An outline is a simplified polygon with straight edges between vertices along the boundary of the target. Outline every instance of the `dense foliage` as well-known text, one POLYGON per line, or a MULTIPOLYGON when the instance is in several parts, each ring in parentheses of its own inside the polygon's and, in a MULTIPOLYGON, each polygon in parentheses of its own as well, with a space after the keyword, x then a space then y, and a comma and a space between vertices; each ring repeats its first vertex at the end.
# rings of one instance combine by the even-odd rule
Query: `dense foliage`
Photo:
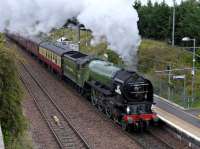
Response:
MULTIPOLYGON (((140 0, 136 0, 134 4, 134 6, 137 10, 139 15, 139 20, 138 24, 140 32, 143 38, 149 38, 159 40, 165 40, 169 42, 171 41, 172 32, 173 14, 173 7, 168 6, 165 2, 164 0, 163 1, 162 3, 156 3, 158 2, 153 3, 149 0, 148 1, 147 5, 141 5, 141 1, 140 0)), ((196 38, 198 40, 200 37, 200 1, 198 0, 185 0, 187 1, 182 1, 180 5, 176 5, 176 17, 175 22, 176 20, 175 33, 175 43, 178 44, 182 44, 181 39, 186 36, 188 36, 192 38, 196 38)))
POLYGON ((13 52, 9 49, 5 47, 5 43, 4 38, 2 34, 0 34, 0 121, 2 128, 4 137, 5 145, 6 143, 6 148, 12 148, 10 145, 16 144, 13 142, 16 142, 17 138, 22 134, 26 125, 25 122, 23 115, 21 103, 22 95, 22 91, 17 73, 17 69, 16 65, 15 56, 13 52))
MULTIPOLYGON (((152 3, 151 0, 148 0, 147 5, 142 5, 140 0, 136 0, 134 4, 134 8, 138 11, 139 19, 138 25, 141 36, 145 39, 155 39, 156 41, 152 40, 143 40, 139 49, 139 70, 149 76, 154 83, 154 87, 159 89, 157 93, 167 98, 166 90, 170 87, 173 93, 172 99, 176 100, 175 102, 187 107, 186 101, 183 101, 183 99, 191 98, 191 71, 182 71, 174 72, 174 75, 186 75, 186 96, 182 95, 183 91, 183 81, 173 81, 172 80, 173 84, 168 84, 168 79, 166 73, 165 75, 154 72, 157 70, 165 70, 169 64, 173 68, 177 68, 192 67, 192 53, 176 47, 172 48, 172 47, 162 42, 157 41, 164 41, 171 43, 172 35, 173 13, 173 7, 167 5, 164 0, 162 3, 152 3)), ((180 5, 176 5, 175 10, 176 10, 175 41, 176 46, 188 46, 192 47, 193 45, 192 41, 190 42, 182 42, 182 38, 185 37, 196 38, 198 47, 200 44, 200 0, 186 0, 182 1, 180 5)), ((199 88, 200 76, 199 69, 200 63, 200 59, 198 55, 200 54, 200 50, 197 49, 196 64, 196 73, 195 92, 196 98, 200 99, 199 88)), ((196 107, 200 107, 200 103, 198 99, 197 101, 190 106, 196 107)))

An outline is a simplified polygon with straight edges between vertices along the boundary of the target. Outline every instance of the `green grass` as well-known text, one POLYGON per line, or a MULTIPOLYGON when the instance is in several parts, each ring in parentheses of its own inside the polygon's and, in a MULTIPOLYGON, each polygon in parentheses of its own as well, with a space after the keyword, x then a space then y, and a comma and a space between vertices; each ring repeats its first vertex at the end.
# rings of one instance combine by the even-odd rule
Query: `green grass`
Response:
POLYGON ((140 70, 149 72, 149 71, 157 69, 165 69, 167 65, 171 64, 173 68, 174 67, 178 67, 180 68, 187 67, 191 67, 191 63, 192 59, 191 54, 190 54, 186 51, 184 49, 178 48, 173 48, 169 45, 165 44, 167 43, 151 40, 143 40, 139 48, 139 53, 138 51, 139 58, 139 62, 140 66, 139 68, 140 70), (145 69, 147 68, 147 70, 144 70, 142 67, 143 64, 145 69))
MULTIPOLYGON (((148 40, 144 39, 141 44, 139 48, 138 57, 139 55, 139 63, 138 70, 146 76, 153 82, 155 89, 156 93, 166 98, 167 98, 168 92, 168 77, 167 73, 156 73, 156 71, 165 70, 166 70, 168 65, 171 65, 172 69, 183 68, 191 68, 192 66, 192 54, 184 49, 176 47, 173 48, 169 45, 163 42, 151 40, 148 40)), ((183 106, 186 106, 186 103, 182 100, 184 99, 183 90, 183 81, 179 80, 179 81, 175 80, 174 81, 171 76, 171 84, 169 85, 172 91, 171 100, 183 106)), ((191 79, 192 81, 191 71, 173 71, 173 75, 181 75, 185 74, 186 76, 186 94, 187 98, 191 98, 191 79)), ((200 97, 199 89, 200 83, 200 71, 198 70, 197 69, 196 76, 196 88, 195 90, 196 94, 196 98, 195 103, 192 104, 192 107, 200 107, 200 101, 199 103, 200 97)))

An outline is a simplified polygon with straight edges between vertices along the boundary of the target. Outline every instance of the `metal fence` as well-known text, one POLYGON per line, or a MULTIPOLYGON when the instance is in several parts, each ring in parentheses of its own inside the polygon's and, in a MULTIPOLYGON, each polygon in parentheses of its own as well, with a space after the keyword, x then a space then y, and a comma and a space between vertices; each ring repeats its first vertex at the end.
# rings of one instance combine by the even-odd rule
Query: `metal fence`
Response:
POLYGON ((194 107, 198 106, 198 105, 200 101, 198 87, 200 84, 199 82, 196 82, 194 91, 195 95, 194 101, 192 100, 191 91, 191 80, 192 80, 190 71, 182 71, 180 74, 180 71, 175 71, 169 74, 170 73, 166 71, 161 73, 157 72, 150 74, 149 74, 144 77, 147 77, 153 83, 154 89, 155 94, 156 94, 162 97, 179 105, 183 107, 188 109, 194 107))

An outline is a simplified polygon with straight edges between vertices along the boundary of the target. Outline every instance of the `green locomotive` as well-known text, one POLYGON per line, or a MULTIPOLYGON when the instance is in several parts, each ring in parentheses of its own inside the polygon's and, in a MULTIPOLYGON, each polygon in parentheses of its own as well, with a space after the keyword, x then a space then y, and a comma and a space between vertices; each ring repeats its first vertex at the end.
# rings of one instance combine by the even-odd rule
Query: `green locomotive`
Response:
POLYGON ((63 55, 62 61, 63 75, 67 78, 74 82, 85 94, 89 95, 92 103, 95 106, 101 111, 106 113, 109 118, 113 118, 114 120, 122 125, 124 129, 128 129, 131 125, 135 128, 142 127, 148 127, 149 123, 157 119, 156 114, 151 111, 151 107, 153 103, 153 87, 150 81, 140 76, 135 72, 126 70, 116 66, 109 62, 95 58, 77 51, 70 51, 63 55))

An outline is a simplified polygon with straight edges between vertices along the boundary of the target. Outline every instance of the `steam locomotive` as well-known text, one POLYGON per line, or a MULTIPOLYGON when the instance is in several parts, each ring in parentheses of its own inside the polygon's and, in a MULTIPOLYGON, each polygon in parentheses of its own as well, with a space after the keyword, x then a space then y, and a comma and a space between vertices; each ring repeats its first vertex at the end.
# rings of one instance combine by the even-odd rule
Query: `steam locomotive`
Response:
POLYGON ((155 113, 153 113, 151 109, 153 102, 153 87, 150 81, 139 75, 133 71, 129 71, 125 69, 118 67, 111 63, 89 55, 79 52, 74 49, 74 43, 71 42, 63 43, 43 41, 33 38, 26 38, 17 34, 7 33, 7 37, 11 39, 19 45, 37 57, 41 62, 45 64, 56 73, 64 78, 66 78, 75 84, 81 93, 90 97, 91 103, 99 109, 99 111, 103 112, 110 118, 121 125, 124 130, 131 129, 129 128, 140 129, 147 128, 151 122, 157 121, 157 117, 155 113))

